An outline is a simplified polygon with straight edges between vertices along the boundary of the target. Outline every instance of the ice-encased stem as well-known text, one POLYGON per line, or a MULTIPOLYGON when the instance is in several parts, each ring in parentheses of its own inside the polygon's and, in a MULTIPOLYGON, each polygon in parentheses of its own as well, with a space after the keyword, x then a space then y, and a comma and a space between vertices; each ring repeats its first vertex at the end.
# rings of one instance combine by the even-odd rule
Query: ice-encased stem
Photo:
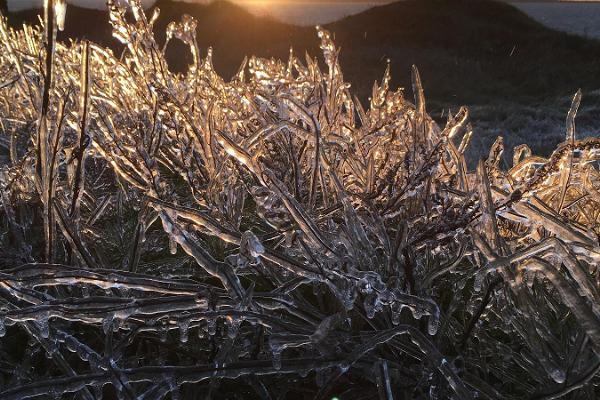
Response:
POLYGON ((44 207, 44 217, 45 258, 47 262, 52 262, 52 231, 53 227, 51 214, 52 210, 51 199, 49 187, 52 178, 48 175, 49 171, 48 161, 50 156, 49 115, 51 91, 53 83, 55 47, 56 35, 54 0, 45 0, 44 5, 44 21, 45 69, 40 111, 38 121, 37 143, 36 150, 36 174, 38 190, 41 196, 44 207))
POLYGON ((89 116, 90 82, 91 77, 90 60, 90 54, 91 50, 88 41, 83 41, 81 49, 81 71, 79 100, 80 122, 78 136, 78 146, 76 149, 76 163, 72 199, 70 207, 70 216, 75 224, 79 227, 80 217, 81 200, 85 187, 85 171, 86 151, 91 138, 87 131, 88 120, 89 116))

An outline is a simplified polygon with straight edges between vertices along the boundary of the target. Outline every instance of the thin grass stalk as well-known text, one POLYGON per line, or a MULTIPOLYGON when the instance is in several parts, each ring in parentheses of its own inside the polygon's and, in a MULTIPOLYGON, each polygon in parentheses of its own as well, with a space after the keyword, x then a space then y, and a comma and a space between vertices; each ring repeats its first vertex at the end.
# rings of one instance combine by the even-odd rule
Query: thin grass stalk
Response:
POLYGON ((68 93, 60 103, 57 115, 56 127, 53 133, 52 142, 51 157, 49 161, 48 184, 44 194, 47 205, 44 209, 45 214, 44 218, 47 223, 47 227, 45 226, 47 237, 47 252, 46 257, 48 263, 52 263, 54 256, 54 241, 56 230, 56 225, 53 207, 53 203, 57 184, 58 174, 57 175, 61 137, 61 133, 63 129, 66 117, 65 109, 69 100, 69 95, 68 93))
POLYGON ((49 125, 48 116, 50 104, 50 99, 53 80, 53 69, 56 35, 56 28, 54 11, 54 0, 45 0, 44 7, 45 49, 45 69, 41 108, 38 121, 37 143, 36 152, 37 156, 36 163, 36 175, 37 189, 40 194, 44 210, 43 214, 44 224, 45 252, 45 259, 50 263, 52 259, 52 236, 51 232, 52 228, 49 216, 52 212, 48 190, 50 178, 48 174, 49 140, 49 125))
POLYGON ((80 203, 84 191, 85 181, 85 170, 86 150, 91 139, 86 130, 88 122, 90 91, 90 81, 91 77, 90 68, 90 49, 89 42, 85 41, 82 43, 81 56, 81 81, 79 101, 80 118, 79 135, 79 141, 76 158, 76 168, 73 191, 73 195, 70 210, 70 215, 74 223, 79 227, 80 221, 80 203))

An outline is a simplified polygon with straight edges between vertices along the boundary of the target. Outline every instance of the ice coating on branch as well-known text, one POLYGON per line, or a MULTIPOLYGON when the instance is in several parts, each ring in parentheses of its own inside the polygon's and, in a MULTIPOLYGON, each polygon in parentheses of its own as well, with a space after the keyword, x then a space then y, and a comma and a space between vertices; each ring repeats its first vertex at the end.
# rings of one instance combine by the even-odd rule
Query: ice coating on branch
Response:
POLYGON ((55 11, 56 22, 57 24, 58 30, 63 31, 64 27, 67 9, 67 5, 66 0, 53 0, 55 11))
POLYGON ((189 336, 189 332, 190 320, 188 319, 183 319, 178 322, 178 326, 180 335, 180 341, 185 344, 188 340, 189 336))
POLYGON ((172 255, 175 255, 177 252, 177 242, 173 237, 169 238, 169 250, 172 255))
POLYGON ((240 245, 240 253, 246 256, 249 256, 256 259, 257 258, 264 254, 265 250, 263 246, 260 241, 253 232, 247 231, 242 234, 240 245))
MULTIPOLYGON (((593 377, 600 348, 600 296, 597 282, 600 228, 600 140, 577 140, 574 122, 582 94, 577 92, 567 117, 566 140, 547 158, 535 156, 525 144, 515 149, 512 168, 504 171, 504 143, 500 137, 474 171, 468 169, 464 154, 474 134, 466 107, 449 114, 446 126, 440 128, 427 114, 424 85, 416 66, 412 70, 412 97, 392 86, 390 61, 364 105, 344 80, 333 33, 317 28, 323 61, 291 51, 286 61, 249 56, 231 81, 219 76, 213 65, 211 48, 201 51, 196 39, 197 23, 189 15, 167 26, 166 41, 181 40, 191 51, 195 60, 186 73, 170 73, 164 54, 165 43, 156 43, 153 30, 159 11, 144 11, 139 0, 108 2, 113 34, 126 48, 119 56, 93 43, 56 43, 53 25, 13 30, 0 20, 0 152, 7 151, 6 164, 0 165, 0 351, 14 338, 31 343, 22 363, 3 356, 19 384, 0 388, 1 399, 29 399, 52 393, 66 398, 72 393, 90 400, 108 383, 124 398, 184 398, 188 385, 196 385, 216 399, 225 398, 220 389, 235 380, 260 398, 319 397, 333 384, 343 385, 349 398, 380 390, 382 398, 551 398, 579 390, 593 377), (28 367, 37 353, 50 357, 52 379, 28 367)), ((60 28, 64 2, 55 0, 54 19, 60 28)))
POLYGON ((214 336, 216 334, 217 328, 217 322, 215 318, 208 318, 206 322, 207 322, 207 332, 210 336, 214 336))
POLYGON ((41 313, 36 321, 36 324, 39 330, 40 334, 41 337, 45 339, 49 338, 50 334, 49 320, 49 316, 45 313, 41 313))

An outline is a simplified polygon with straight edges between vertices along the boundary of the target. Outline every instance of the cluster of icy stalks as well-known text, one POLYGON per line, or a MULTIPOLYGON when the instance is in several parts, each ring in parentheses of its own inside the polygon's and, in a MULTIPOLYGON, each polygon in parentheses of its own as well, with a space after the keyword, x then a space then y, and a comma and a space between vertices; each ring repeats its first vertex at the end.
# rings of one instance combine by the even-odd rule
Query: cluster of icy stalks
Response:
POLYGON ((169 25, 166 45, 157 44, 152 30, 159 11, 147 16, 137 0, 125 6, 108 1, 114 35, 125 47, 122 55, 88 42, 59 43, 55 37, 64 20, 64 0, 48 0, 41 26, 15 30, 0 22, 0 150, 4 156, 0 174, 0 399, 160 399, 311 398, 451 399, 594 398, 600 364, 600 297, 597 265, 600 260, 600 139, 576 139, 574 119, 582 95, 576 93, 567 120, 566 139, 549 158, 534 156, 525 144, 516 148, 512 168, 505 168, 501 138, 473 172, 467 169, 464 154, 472 134, 467 109, 461 108, 441 129, 428 115, 418 71, 413 69, 414 104, 405 99, 403 90, 391 90, 389 70, 374 87, 368 110, 352 94, 338 63, 338 52, 327 31, 318 28, 324 58, 302 60, 292 53, 287 61, 249 58, 229 82, 214 71, 210 51, 202 55, 196 41, 196 22, 190 17, 169 25), (171 73, 164 52, 172 39, 187 44, 194 60, 185 74, 171 73))

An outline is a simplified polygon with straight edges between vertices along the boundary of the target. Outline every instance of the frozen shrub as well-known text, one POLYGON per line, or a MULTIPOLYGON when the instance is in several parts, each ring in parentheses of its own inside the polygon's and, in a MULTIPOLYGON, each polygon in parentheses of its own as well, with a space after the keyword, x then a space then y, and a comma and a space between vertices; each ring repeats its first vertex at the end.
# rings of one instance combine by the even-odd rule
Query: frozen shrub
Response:
POLYGON ((204 55, 196 44, 196 22, 190 18, 170 24, 166 38, 188 44, 195 60, 186 74, 172 74, 151 31, 159 12, 146 17, 138 1, 130 1, 131 22, 124 8, 109 1, 114 34, 127 48, 121 58, 92 43, 56 43, 54 8, 47 7, 44 26, 10 30, 2 20, 0 63, 0 124, 7 161, 0 175, 3 262, 0 274, 1 399, 45 397, 95 399, 110 391, 123 399, 197 398, 198 392, 210 398, 372 398, 377 391, 381 398, 551 398, 573 392, 579 399, 592 394, 600 348, 600 311, 597 277, 600 204, 597 139, 576 140, 574 121, 580 98, 577 93, 567 120, 566 140, 548 158, 536 157, 525 145, 515 148, 511 169, 502 168, 503 141, 499 138, 473 172, 463 157, 473 133, 464 107, 440 129, 428 116, 418 71, 413 69, 414 104, 389 87, 390 71, 375 85, 368 109, 353 98, 338 63, 338 52, 327 31, 318 28, 324 64, 308 56, 304 62, 291 53, 288 61, 249 58, 231 81, 225 81, 213 69, 210 50, 204 55))

